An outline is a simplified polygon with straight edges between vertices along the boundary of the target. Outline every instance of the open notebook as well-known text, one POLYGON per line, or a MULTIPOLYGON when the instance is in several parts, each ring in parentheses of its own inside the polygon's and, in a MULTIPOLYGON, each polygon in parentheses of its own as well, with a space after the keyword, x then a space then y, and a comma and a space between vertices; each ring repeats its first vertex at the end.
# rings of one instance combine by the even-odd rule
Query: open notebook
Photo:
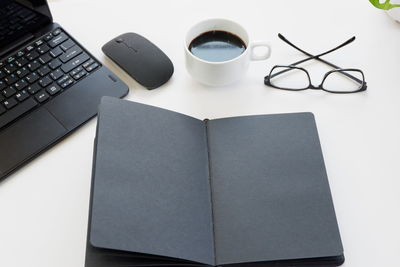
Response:
POLYGON ((280 114, 237 117, 203 121, 178 113, 134 102, 105 97, 100 105, 94 153, 92 187, 86 257, 86 267, 137 266, 338 266, 344 262, 343 250, 314 118, 311 113, 280 114))

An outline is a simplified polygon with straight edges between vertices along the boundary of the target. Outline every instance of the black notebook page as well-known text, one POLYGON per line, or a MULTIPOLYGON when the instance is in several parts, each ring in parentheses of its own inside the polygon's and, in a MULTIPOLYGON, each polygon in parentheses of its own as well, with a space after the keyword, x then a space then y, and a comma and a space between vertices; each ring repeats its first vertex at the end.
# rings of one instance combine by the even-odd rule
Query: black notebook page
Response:
POLYGON ((98 121, 98 128, 96 160, 94 171, 94 184, 91 215, 90 242, 94 247, 163 256, 209 264, 214 264, 214 254, 212 220, 206 136, 204 122, 181 114, 137 103, 105 97, 102 101, 98 121))
POLYGON ((229 118, 208 121, 207 125, 214 222, 216 258, 217 265, 253 262, 274 261, 336 256, 341 255, 343 251, 316 127, 313 115, 309 113, 266 115, 229 118))

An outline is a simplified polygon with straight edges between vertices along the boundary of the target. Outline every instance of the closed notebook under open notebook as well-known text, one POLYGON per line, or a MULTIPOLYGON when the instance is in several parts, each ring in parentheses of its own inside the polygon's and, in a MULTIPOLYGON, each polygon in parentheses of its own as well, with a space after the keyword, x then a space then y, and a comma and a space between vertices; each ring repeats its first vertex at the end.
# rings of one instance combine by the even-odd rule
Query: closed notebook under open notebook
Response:
POLYGON ((94 153, 92 187, 86 257, 86 267, 132 266, 338 266, 344 262, 342 245, 314 118, 311 113, 280 114, 237 117, 203 121, 178 113, 138 103, 104 97, 100 106, 94 153))

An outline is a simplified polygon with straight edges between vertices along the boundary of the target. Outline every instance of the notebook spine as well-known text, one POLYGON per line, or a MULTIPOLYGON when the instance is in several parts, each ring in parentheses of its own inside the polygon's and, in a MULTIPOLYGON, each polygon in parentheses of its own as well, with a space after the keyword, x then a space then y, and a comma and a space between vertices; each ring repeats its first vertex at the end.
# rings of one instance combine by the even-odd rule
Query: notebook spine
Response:
POLYGON ((210 151, 209 132, 209 119, 204 119, 205 128, 205 132, 207 149, 208 169, 208 178, 210 189, 211 212, 212 220, 213 240, 214 261, 214 267, 217 263, 217 254, 215 240, 215 236, 214 215, 214 208, 213 197, 212 176, 212 168, 210 151))

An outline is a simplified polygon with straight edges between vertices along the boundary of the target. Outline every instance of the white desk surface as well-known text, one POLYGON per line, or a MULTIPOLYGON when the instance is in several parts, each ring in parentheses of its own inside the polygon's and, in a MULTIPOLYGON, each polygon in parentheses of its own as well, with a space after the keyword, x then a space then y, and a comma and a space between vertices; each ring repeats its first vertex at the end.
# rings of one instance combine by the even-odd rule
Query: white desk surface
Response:
MULTIPOLYGON (((50 5, 55 21, 59 23, 128 84, 130 89, 127 99, 170 109, 202 119, 244 115, 310 111, 315 113, 346 257, 345 267, 399 267, 400 243, 400 79, 400 24, 393 21, 384 13, 373 8, 367 0, 308 1, 288 0, 283 1, 257 0, 244 1, 232 0, 171 0, 115 1, 95 0, 51 0, 50 5), (273 47, 272 57, 268 61, 252 63, 247 75, 241 82, 225 88, 208 88, 194 82, 185 71, 183 51, 183 37, 189 27, 200 20, 212 17, 223 17, 233 19, 247 28, 253 40, 269 40, 273 47), (350 95, 336 95, 318 91, 288 92, 272 89, 263 85, 263 78, 273 65, 292 63, 305 57, 277 38, 279 31, 298 46, 314 53, 325 51, 356 35, 357 39, 354 43, 324 58, 342 67, 354 67, 364 70, 369 87, 367 92, 350 95), (175 64, 175 75, 165 86, 150 92, 140 86, 103 55, 101 46, 117 35, 130 31, 142 34, 162 48, 175 64)), ((92 121, 31 163, 0 183, 0 267, 80 267, 84 265, 93 142, 96 120, 92 121)), ((323 74, 330 69, 317 61, 305 65, 310 69, 313 82, 319 85, 323 74)))

